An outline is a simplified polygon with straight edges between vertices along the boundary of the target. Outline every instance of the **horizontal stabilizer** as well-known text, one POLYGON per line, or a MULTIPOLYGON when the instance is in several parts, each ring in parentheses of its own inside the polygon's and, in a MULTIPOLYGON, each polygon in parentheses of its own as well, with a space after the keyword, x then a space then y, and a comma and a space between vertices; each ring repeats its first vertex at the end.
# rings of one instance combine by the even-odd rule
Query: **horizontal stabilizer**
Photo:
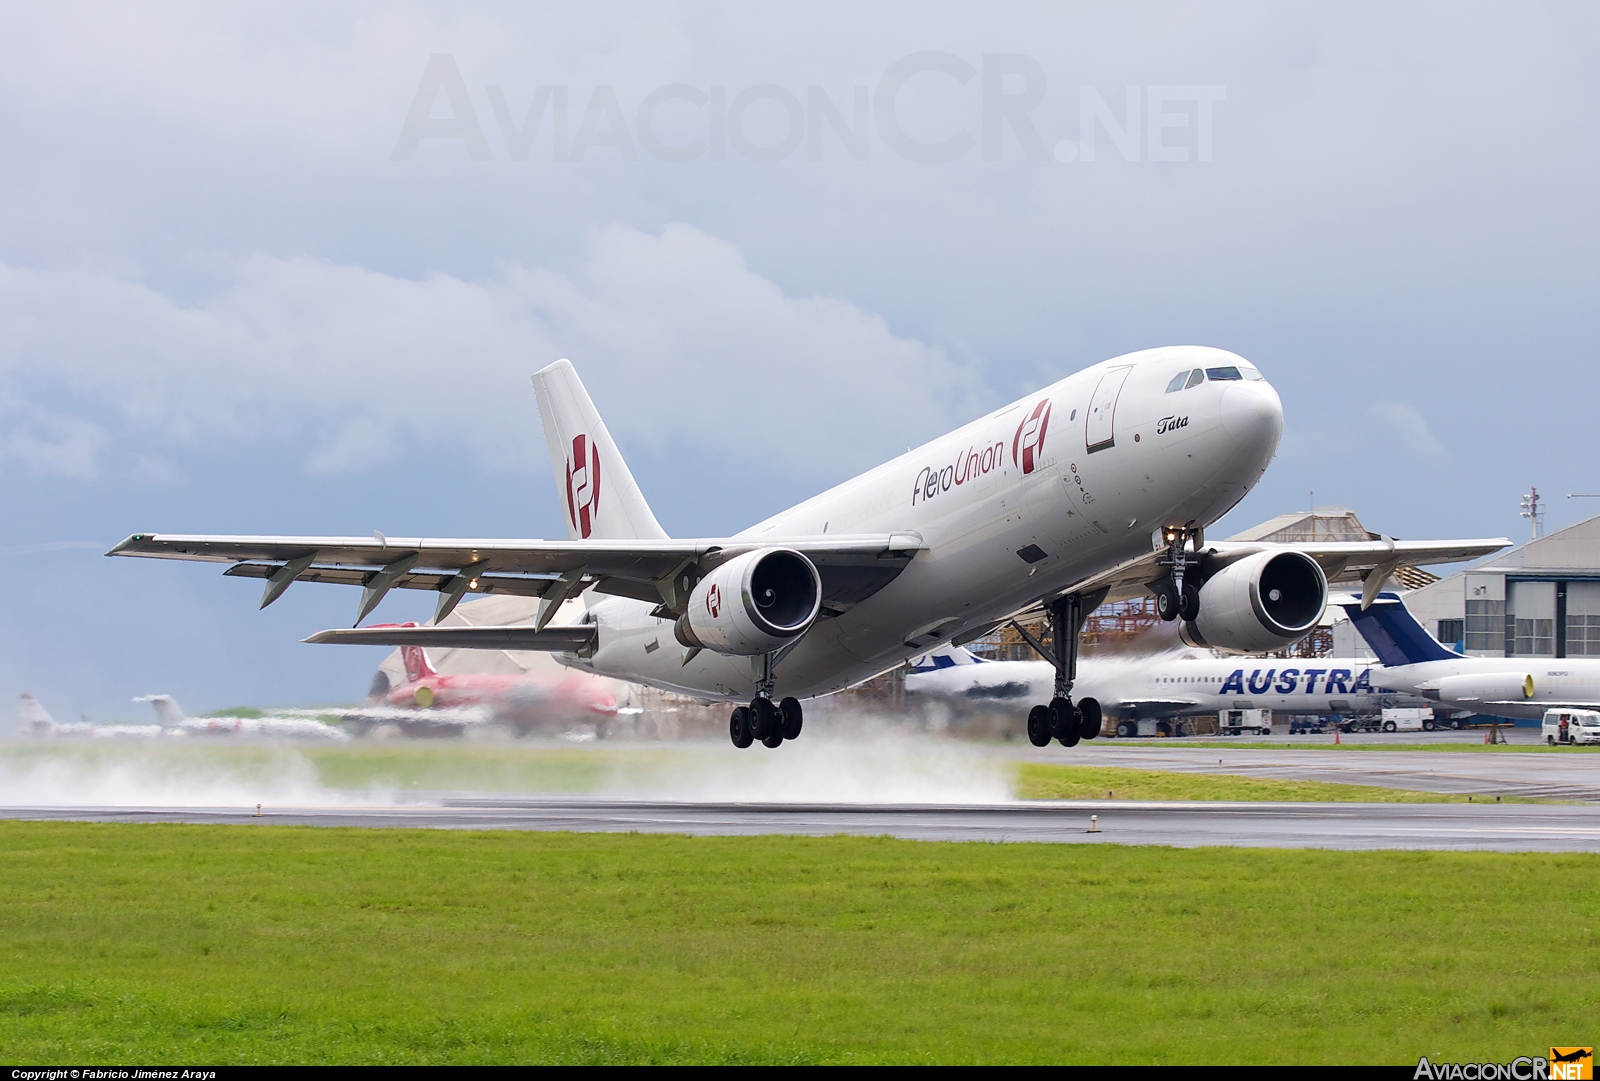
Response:
POLYGON ((466 626, 432 627, 403 627, 385 626, 326 630, 311 636, 304 641, 316 644, 353 644, 553 652, 575 652, 594 644, 597 630, 594 626, 555 627, 537 631, 531 626, 478 627, 466 626))

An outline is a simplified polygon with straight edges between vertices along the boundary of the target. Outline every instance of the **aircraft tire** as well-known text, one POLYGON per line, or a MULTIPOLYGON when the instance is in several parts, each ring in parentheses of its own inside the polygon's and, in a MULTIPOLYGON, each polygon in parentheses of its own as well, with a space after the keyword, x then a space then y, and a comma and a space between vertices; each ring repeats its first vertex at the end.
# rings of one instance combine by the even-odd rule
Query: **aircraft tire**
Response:
POLYGON ((1191 583, 1186 582, 1178 603, 1178 618, 1185 621, 1192 621, 1198 617, 1200 610, 1200 600, 1199 589, 1191 583))
POLYGON ((796 739, 801 733, 803 725, 803 710, 800 701, 793 697, 785 697, 778 706, 781 717, 782 737, 786 740, 796 739))
POLYGON ((1047 705, 1050 736, 1061 740, 1070 733, 1075 733, 1077 725, 1076 719, 1077 713, 1070 699, 1058 695, 1047 705))
POLYGON ((1169 581, 1156 591, 1156 602, 1158 614, 1163 621, 1170 622, 1178 619, 1181 600, 1169 581))
POLYGON ((768 748, 776 748, 784 742, 784 735, 780 732, 774 732, 761 741, 764 746, 768 748))
POLYGON ((1046 747, 1050 742, 1051 738, 1049 708, 1042 705, 1036 705, 1030 710, 1027 720, 1027 732, 1030 743, 1036 747, 1046 747))
POLYGON ((753 738, 764 742, 770 735, 776 734, 781 738, 780 719, 777 707, 767 698, 757 697, 749 705, 753 738))
POLYGON ((730 737, 734 746, 741 749, 749 747, 754 742, 750 722, 748 708, 743 706, 733 708, 730 719, 730 737))
POLYGON ((1093 739, 1098 737, 1102 731, 1103 717, 1102 711, 1097 699, 1090 697, 1085 697, 1078 703, 1080 714, 1078 733, 1082 739, 1093 739))

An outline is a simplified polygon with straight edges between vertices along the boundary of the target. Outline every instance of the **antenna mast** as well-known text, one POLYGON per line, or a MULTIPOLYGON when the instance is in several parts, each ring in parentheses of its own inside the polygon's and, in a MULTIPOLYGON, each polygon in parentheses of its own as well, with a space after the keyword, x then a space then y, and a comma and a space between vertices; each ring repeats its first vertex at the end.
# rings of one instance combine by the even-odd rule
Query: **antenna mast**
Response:
POLYGON ((1531 486, 1529 493, 1522 496, 1520 505, 1521 509, 1520 516, 1530 520, 1531 528, 1531 539, 1536 540, 1540 538, 1545 509, 1541 504, 1537 488, 1531 486))

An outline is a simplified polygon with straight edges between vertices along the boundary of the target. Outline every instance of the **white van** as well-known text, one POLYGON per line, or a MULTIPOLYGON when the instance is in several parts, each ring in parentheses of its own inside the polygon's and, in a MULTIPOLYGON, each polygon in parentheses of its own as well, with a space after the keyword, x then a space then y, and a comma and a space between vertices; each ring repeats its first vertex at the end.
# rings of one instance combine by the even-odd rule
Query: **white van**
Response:
POLYGON ((1560 743, 1575 744, 1600 743, 1600 711, 1577 709, 1552 709, 1545 712, 1542 723, 1542 735, 1546 742, 1552 745, 1560 743))
POLYGON ((1420 731, 1432 727, 1433 713, 1432 708, 1383 708, 1381 715, 1381 727, 1384 732, 1409 731, 1420 731))
POLYGON ((1226 735, 1241 735, 1247 732, 1263 735, 1270 735, 1272 720, 1270 711, 1258 709, 1223 710, 1219 715, 1219 733, 1226 735))

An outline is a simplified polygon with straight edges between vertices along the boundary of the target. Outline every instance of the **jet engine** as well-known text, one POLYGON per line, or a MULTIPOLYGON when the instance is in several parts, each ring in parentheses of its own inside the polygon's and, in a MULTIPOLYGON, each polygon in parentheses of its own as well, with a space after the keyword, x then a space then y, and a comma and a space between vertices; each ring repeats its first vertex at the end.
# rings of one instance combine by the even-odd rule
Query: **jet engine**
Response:
POLYGON ((802 554, 789 549, 769 548, 746 553, 717 566, 694 587, 685 610, 675 625, 675 635, 681 644, 735 656, 754 656, 776 651, 806 631, 815 620, 820 609, 821 578, 814 564, 802 554))
POLYGON ((1327 603, 1327 583, 1320 566, 1306 554, 1290 550, 1256 552, 1221 569, 1209 577, 1200 588, 1198 617, 1181 625, 1180 637, 1188 645, 1237 653, 1261 652, 1276 649, 1303 637, 1315 627, 1327 603))
POLYGON ((1534 684, 1532 676, 1524 672, 1495 673, 1451 676, 1438 680, 1436 688, 1424 688, 1423 693, 1428 698, 1461 703, 1500 701, 1526 701, 1534 696, 1534 684))

